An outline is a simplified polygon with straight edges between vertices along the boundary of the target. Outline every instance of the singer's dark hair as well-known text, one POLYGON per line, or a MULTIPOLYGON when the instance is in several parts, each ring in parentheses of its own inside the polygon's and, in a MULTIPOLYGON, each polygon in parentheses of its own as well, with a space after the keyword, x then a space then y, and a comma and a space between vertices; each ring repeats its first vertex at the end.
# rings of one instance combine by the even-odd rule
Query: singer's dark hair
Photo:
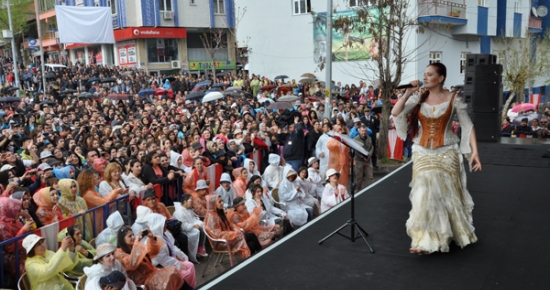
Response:
MULTIPOLYGON (((419 130, 418 117, 419 111, 420 113, 421 104, 426 101, 426 100, 429 95, 429 90, 426 90, 421 96, 418 103, 412 110, 409 117, 410 125, 410 129, 411 138, 417 137, 419 130)), ((443 85, 446 79, 447 73, 446 67, 440 63, 433 63, 427 66, 427 67, 431 66, 435 68, 437 74, 444 77, 444 81, 440 84, 443 85)))

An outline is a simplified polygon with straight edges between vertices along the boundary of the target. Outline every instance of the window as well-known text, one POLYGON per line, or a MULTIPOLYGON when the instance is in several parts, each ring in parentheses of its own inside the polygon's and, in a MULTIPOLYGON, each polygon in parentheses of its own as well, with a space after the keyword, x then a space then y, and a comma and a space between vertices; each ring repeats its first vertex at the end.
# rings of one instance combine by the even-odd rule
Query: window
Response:
POLYGON ((178 39, 147 39, 146 46, 147 44, 147 58, 148 62, 156 63, 160 63, 169 62, 173 60, 178 60, 178 39))
POLYGON ((514 6, 514 12, 517 13, 522 13, 521 8, 521 6, 520 1, 515 1, 514 6))
POLYGON ((160 11, 172 11, 172 0, 159 0, 159 3, 160 11))
POLYGON ((462 52, 460 58, 460 74, 464 74, 465 73, 466 63, 467 54, 470 54, 470 52, 462 52))
POLYGON ((478 6, 488 7, 487 6, 486 0, 478 0, 478 6))
POLYGON ((368 0, 349 0, 349 7, 359 7, 368 6, 368 0))
POLYGON ((294 15, 305 14, 310 12, 311 10, 311 1, 309 0, 293 0, 294 8, 294 15))
POLYGON ((429 55, 429 64, 436 63, 440 63, 441 61, 441 57, 442 53, 440 52, 430 52, 429 55))
POLYGON ((116 15, 117 14, 117 10, 116 5, 117 7, 116 0, 107 0, 107 6, 111 8, 112 15, 116 15))
POLYGON ((213 5, 214 3, 214 13, 217 14, 225 14, 224 0, 214 0, 213 5))
POLYGON ((195 0, 190 0, 190 5, 196 5, 195 0))

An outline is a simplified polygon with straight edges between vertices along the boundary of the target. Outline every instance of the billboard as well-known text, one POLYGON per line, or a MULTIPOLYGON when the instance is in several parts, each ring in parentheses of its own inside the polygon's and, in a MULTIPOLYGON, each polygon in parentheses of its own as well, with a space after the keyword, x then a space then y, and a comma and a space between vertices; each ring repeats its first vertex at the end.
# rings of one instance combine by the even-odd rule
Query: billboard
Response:
MULTIPOLYGON (((333 61, 362 61, 371 59, 378 56, 379 52, 379 47, 377 42, 365 27, 365 25, 351 25, 345 28, 335 28, 333 24, 343 17, 353 19, 358 17, 357 10, 347 10, 343 11, 333 12, 332 17, 333 28, 332 31, 332 51, 333 61)), ((313 14, 314 60, 317 64, 323 62, 326 57, 326 44, 327 40, 326 33, 326 12, 313 14)), ((377 21, 379 16, 379 12, 377 8, 370 8, 367 14, 373 21, 377 21)))

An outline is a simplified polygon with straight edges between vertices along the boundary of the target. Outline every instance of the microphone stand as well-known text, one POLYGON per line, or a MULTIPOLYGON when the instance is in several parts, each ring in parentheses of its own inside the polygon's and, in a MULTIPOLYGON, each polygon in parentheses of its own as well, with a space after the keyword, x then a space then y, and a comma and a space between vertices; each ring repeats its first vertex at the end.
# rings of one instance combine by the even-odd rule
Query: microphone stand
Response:
POLYGON ((364 241, 368 247, 371 253, 374 253, 374 249, 372 248, 367 240, 368 233, 359 225, 355 218, 355 193, 356 187, 354 175, 354 165, 353 165, 355 154, 355 149, 360 152, 361 155, 368 156, 368 152, 367 152, 361 147, 352 139, 348 137, 343 137, 339 135, 337 137, 328 135, 332 138, 338 141, 346 146, 350 148, 350 157, 352 161, 350 165, 351 169, 351 194, 350 192, 351 200, 350 204, 351 206, 351 214, 350 219, 341 226, 331 233, 322 239, 318 241, 319 245, 336 234, 337 234, 353 242, 361 237, 364 241), (345 235, 339 232, 348 226, 350 226, 351 230, 351 235, 349 236, 345 235))

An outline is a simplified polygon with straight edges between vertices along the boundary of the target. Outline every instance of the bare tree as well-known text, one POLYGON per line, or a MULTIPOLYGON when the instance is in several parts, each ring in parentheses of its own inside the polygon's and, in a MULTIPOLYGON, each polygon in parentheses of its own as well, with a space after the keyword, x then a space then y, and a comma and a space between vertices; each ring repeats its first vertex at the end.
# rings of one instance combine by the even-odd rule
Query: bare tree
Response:
POLYGON ((216 77, 216 57, 218 52, 224 49, 227 49, 227 37, 226 33, 227 29, 218 28, 216 29, 211 29, 208 31, 201 34, 200 36, 201 42, 202 40, 203 47, 210 58, 211 62, 211 67, 213 80, 215 81, 216 77))
POLYGON ((503 65, 503 82, 506 88, 511 88, 511 92, 507 99, 502 112, 502 119, 506 118, 507 112, 510 105, 515 98, 519 104, 525 101, 525 88, 527 85, 532 86, 537 79, 545 82, 549 80, 550 72, 550 40, 548 39, 549 33, 545 33, 544 37, 527 32, 524 38, 515 38, 503 37, 497 38, 499 62, 503 65))

